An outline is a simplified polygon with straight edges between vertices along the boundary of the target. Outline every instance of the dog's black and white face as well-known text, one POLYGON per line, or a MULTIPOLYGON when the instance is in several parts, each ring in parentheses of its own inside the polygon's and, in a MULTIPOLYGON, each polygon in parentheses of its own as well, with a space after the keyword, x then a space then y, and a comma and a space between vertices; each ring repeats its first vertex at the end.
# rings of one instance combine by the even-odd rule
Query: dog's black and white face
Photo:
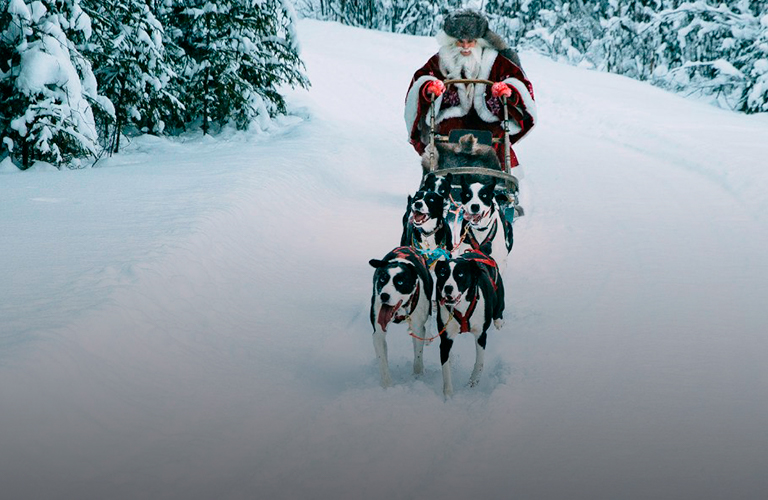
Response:
POLYGON ((373 259, 369 261, 370 265, 376 268, 373 279, 374 307, 374 313, 377 321, 384 331, 392 320, 399 309, 410 300, 415 291, 418 280, 418 276, 413 266, 403 262, 378 260, 373 259))
POLYGON ((475 263, 461 259, 455 260, 437 261, 435 268, 437 297, 441 305, 455 306, 461 302, 466 300, 468 290, 476 285, 479 268, 475 263))
POLYGON ((444 198, 435 192, 420 190, 412 197, 410 208, 411 213, 409 222, 420 231, 424 233, 431 233, 438 229, 443 217, 444 209, 444 198))
POLYGON ((451 208, 453 175, 451 173, 440 175, 430 172, 424 179, 421 189, 427 191, 435 192, 443 198, 444 202, 444 207, 443 216, 446 217, 450 208, 451 208))
POLYGON ((488 226, 491 221, 491 217, 495 210, 495 183, 473 183, 469 184, 462 182, 461 201, 463 208, 463 218, 470 224, 475 227, 483 228, 488 226))
POLYGON ((421 190, 434 192, 442 196, 445 200, 449 199, 451 194, 453 177, 451 173, 443 175, 437 175, 431 171, 424 179, 421 190))

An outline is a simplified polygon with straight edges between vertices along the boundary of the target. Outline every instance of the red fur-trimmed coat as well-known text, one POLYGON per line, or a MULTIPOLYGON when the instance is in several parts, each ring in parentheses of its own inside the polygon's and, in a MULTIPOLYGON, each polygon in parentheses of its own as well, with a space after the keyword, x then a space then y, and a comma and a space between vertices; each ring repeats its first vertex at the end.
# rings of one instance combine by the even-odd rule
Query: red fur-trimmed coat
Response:
MULTIPOLYGON (((469 94, 465 84, 450 85, 436 101, 438 112, 436 117, 438 133, 446 136, 453 129, 473 129, 490 130, 494 137, 503 138, 503 130, 501 123, 503 116, 502 104, 498 98, 492 96, 489 85, 475 84, 473 95, 469 94)), ((521 68, 491 48, 485 47, 482 54, 478 79, 507 83, 513 90, 512 103, 516 90, 519 97, 516 104, 508 103, 509 115, 511 121, 510 144, 515 144, 536 125, 536 107, 532 86, 521 68)), ((430 81, 462 78, 458 69, 447 68, 439 54, 434 54, 423 67, 416 71, 409 87, 405 103, 405 119, 411 144, 419 154, 423 154, 429 139, 429 101, 424 97, 423 86, 430 81)), ((500 162, 504 164, 503 142, 495 146, 500 162)), ((519 165, 514 151, 510 148, 512 167, 519 165)))

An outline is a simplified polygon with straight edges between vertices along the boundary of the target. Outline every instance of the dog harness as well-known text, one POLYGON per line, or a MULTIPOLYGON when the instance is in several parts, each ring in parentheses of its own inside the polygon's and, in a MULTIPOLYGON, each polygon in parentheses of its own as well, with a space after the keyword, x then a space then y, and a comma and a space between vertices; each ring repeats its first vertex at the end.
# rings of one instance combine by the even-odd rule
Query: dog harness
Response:
POLYGON ((476 238, 473 231, 470 230, 469 223, 467 227, 468 229, 465 233, 466 243, 470 245, 473 250, 480 251, 482 245, 488 241, 492 241, 496 234, 498 230, 498 219, 496 219, 490 229, 490 230, 481 243, 476 238))
POLYGON ((444 260, 450 258, 450 253, 442 247, 432 248, 434 249, 427 248, 423 248, 419 246, 414 245, 414 247, 424 258, 428 267, 432 268, 438 260, 444 260))
POLYGON ((408 319, 415 309, 419 299, 420 293, 420 285, 417 281, 415 290, 408 302, 402 306, 407 312, 404 316, 398 316, 396 313, 393 321, 396 325, 403 321, 408 319))
POLYGON ((487 266, 486 271, 493 287, 495 292, 498 290, 499 273, 498 265, 495 260, 486 254, 479 250, 467 250, 461 257, 465 259, 480 263, 487 266))
POLYGON ((394 249, 386 256, 385 255, 385 260, 402 259, 407 261, 414 265, 424 265, 423 259, 413 248, 405 246, 401 246, 394 249))
POLYGON ((460 326, 459 333, 469 333, 470 331, 469 320, 474 312, 477 304, 478 299, 478 295, 475 293, 473 298, 468 307, 465 313, 463 314, 454 309, 451 310, 451 315, 458 321, 460 326))
POLYGON ((416 239, 416 231, 427 237, 432 236, 445 226, 441 221, 434 230, 428 233, 417 229, 411 230, 411 246, 418 251, 424 259, 425 263, 429 269, 434 265, 434 263, 443 258, 449 258, 450 254, 440 246, 433 249, 422 246, 416 239))

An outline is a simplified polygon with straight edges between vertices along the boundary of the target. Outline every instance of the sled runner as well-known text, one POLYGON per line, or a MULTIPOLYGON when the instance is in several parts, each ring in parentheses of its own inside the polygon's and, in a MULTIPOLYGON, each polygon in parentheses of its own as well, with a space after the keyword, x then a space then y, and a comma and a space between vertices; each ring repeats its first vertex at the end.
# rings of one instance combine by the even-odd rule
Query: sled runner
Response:
MULTIPOLYGON (((510 124, 506 97, 501 96, 504 118, 502 122, 503 138, 494 138, 489 130, 452 130, 448 136, 437 133, 436 101, 431 102, 429 113, 429 145, 422 160, 424 175, 432 172, 438 175, 452 174, 454 180, 459 181, 463 175, 473 178, 492 178, 496 180, 497 198, 503 210, 509 214, 508 220, 524 214, 518 199, 518 179, 511 172, 510 141, 510 124), (504 155, 504 162, 500 165, 493 146, 498 143, 503 143, 504 155), (489 151, 493 151, 494 159, 490 162, 489 151), (496 168, 488 167, 491 163, 496 163, 496 168)), ((475 84, 494 85, 491 81, 480 79, 453 79, 442 82, 447 86, 457 84, 475 84)), ((453 184, 455 189, 459 184, 453 184)))

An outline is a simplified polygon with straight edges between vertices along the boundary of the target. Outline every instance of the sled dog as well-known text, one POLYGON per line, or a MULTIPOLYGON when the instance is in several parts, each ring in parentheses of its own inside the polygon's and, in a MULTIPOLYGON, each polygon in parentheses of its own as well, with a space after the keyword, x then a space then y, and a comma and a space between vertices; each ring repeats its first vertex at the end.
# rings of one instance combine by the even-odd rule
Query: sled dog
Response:
POLYGON ((478 384, 483 367, 487 338, 487 332, 492 321, 498 330, 503 326, 504 297, 503 283, 496 263, 488 255, 475 251, 469 251, 456 258, 437 262, 435 267, 436 283, 436 297, 438 305, 437 318, 437 327, 440 334, 440 356, 442 367, 444 396, 449 397, 453 392, 450 362, 450 352, 455 339, 461 333, 473 333, 476 343, 476 359, 469 383, 471 387, 478 384))
POLYGON ((468 250, 483 251, 494 259, 501 274, 505 270, 508 256, 513 244, 512 224, 506 218, 501 210, 495 197, 495 182, 469 182, 462 178, 460 199, 462 219, 461 225, 454 237, 458 239, 454 246, 453 255, 460 255, 468 250))
POLYGON ((373 329, 373 344, 379 364, 382 387, 389 387, 392 383, 388 366, 386 332, 391 323, 407 322, 410 332, 413 336, 413 347, 414 353, 413 372, 420 375, 423 371, 423 352, 426 322, 431 313, 431 302, 433 287, 433 280, 424 258, 414 248, 403 246, 394 249, 382 259, 372 259, 368 262, 374 268, 370 318, 373 329))
POLYGON ((446 205, 444 197, 435 192, 424 190, 420 190, 415 193, 413 197, 409 196, 406 212, 403 218, 403 231, 400 244, 404 246, 413 246, 422 253, 427 254, 433 250, 445 248, 451 241, 450 229, 445 222, 446 205))

